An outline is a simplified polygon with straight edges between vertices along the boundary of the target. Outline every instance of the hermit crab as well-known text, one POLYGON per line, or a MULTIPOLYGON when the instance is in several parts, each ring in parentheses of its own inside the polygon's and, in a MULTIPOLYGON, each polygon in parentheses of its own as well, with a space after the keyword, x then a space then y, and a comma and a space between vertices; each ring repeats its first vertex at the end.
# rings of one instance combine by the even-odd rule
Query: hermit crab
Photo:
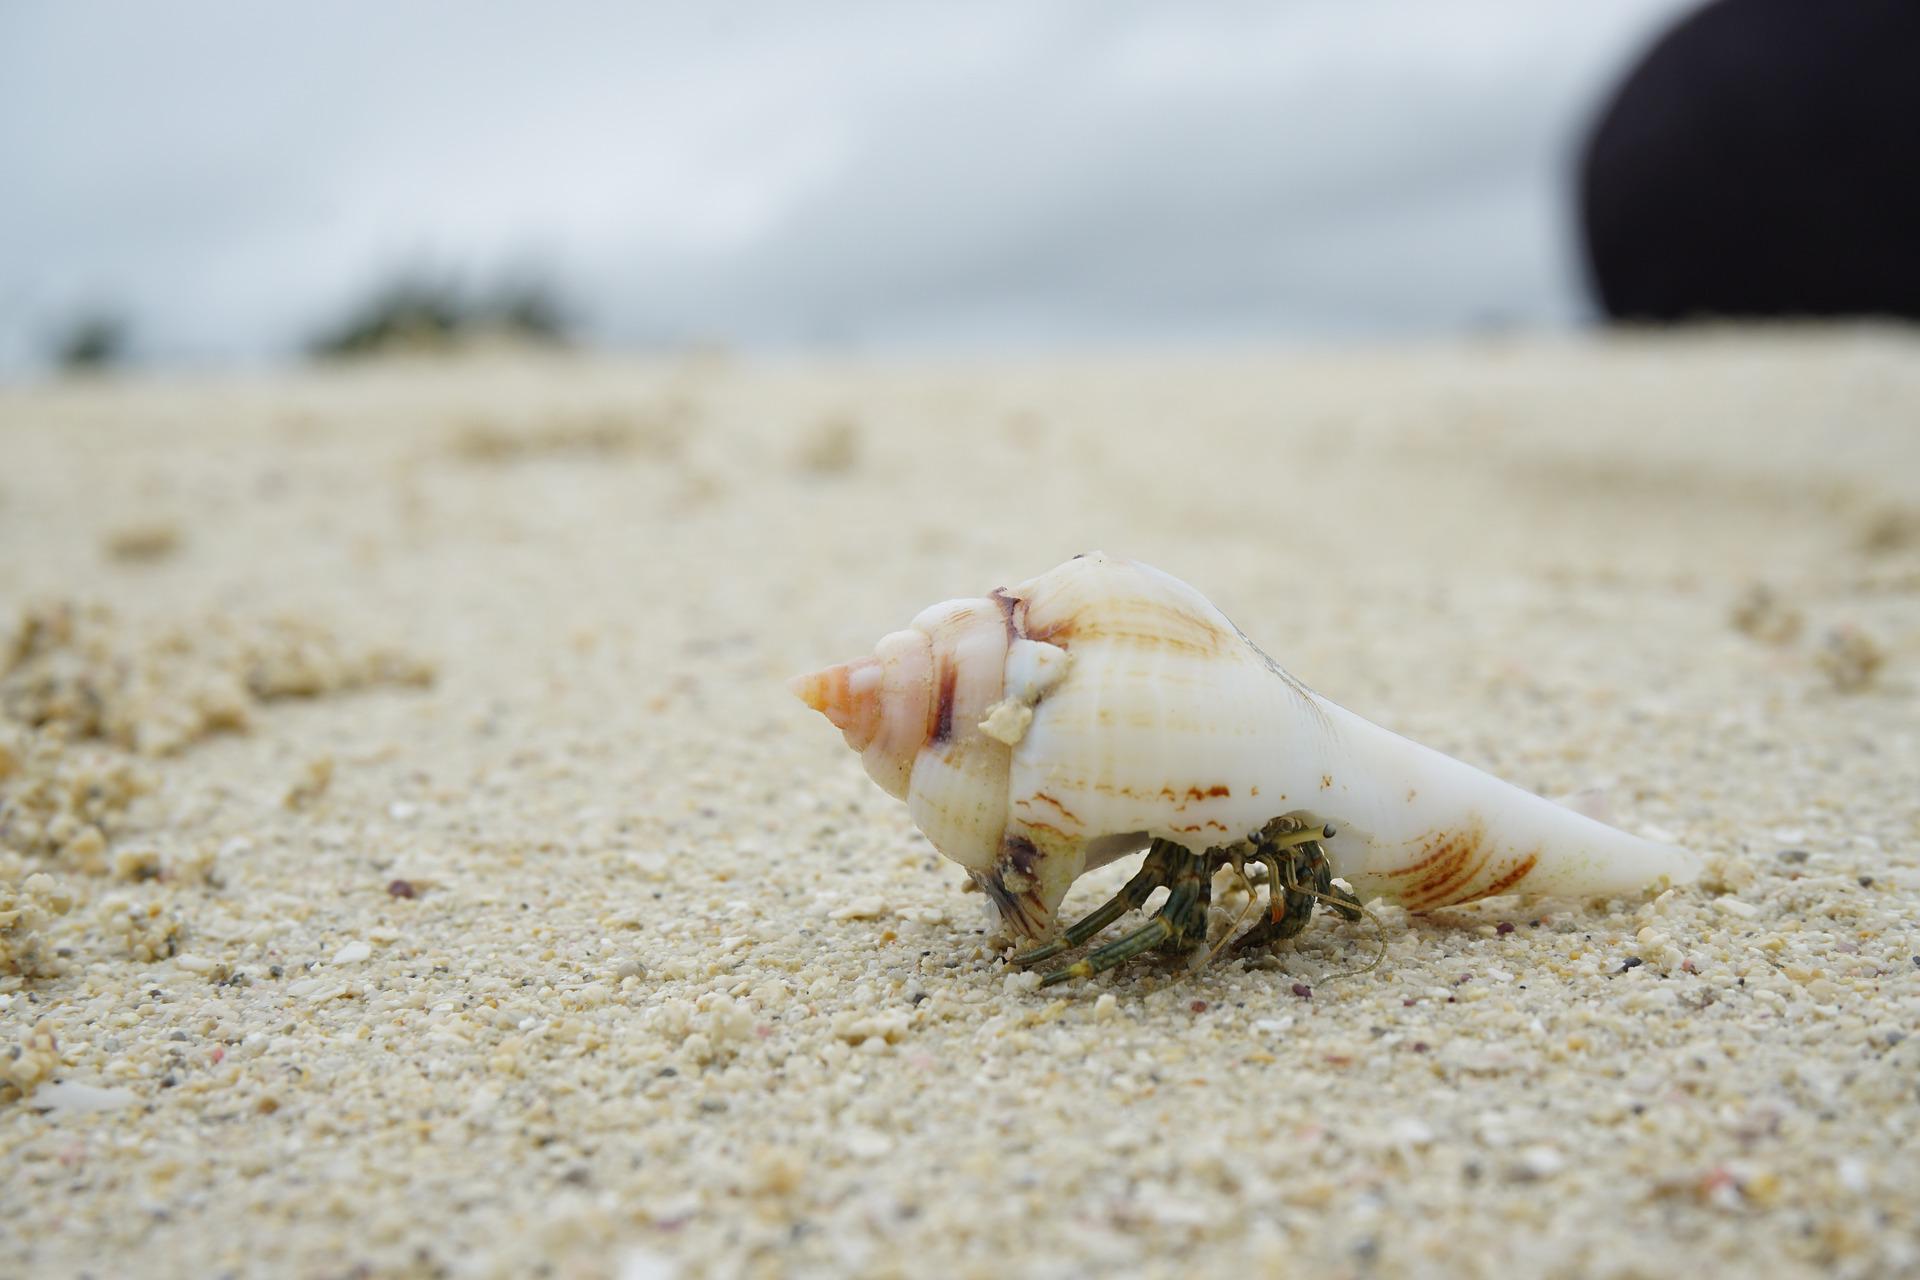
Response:
POLYGON ((1268 656, 1193 587, 1146 565, 1092 552, 1012 588, 934 605, 877 644, 872 655, 794 679, 792 690, 841 729, 875 783, 907 803, 913 823, 987 894, 1010 932, 1039 943, 1055 932, 1055 914, 1069 887, 1083 872, 1145 847, 1141 868, 1111 901, 1015 961, 1032 965, 1086 942, 1164 886, 1168 897, 1145 925, 1044 976, 1049 983, 1102 971, 1150 949, 1185 955, 1204 942, 1213 875, 1224 867, 1263 872, 1268 909, 1234 948, 1264 945, 1298 934, 1319 904, 1353 920, 1375 898, 1419 912, 1507 893, 1584 897, 1623 894, 1697 878, 1700 860, 1685 850, 1639 838, 1396 735, 1317 695, 1268 656))

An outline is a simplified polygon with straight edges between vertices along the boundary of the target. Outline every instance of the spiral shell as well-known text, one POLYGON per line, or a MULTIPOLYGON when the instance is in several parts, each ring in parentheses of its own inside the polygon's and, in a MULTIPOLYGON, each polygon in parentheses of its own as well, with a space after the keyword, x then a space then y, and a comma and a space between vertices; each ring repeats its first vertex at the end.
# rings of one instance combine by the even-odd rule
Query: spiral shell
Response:
POLYGON ((1596 896, 1691 880, 1699 873, 1695 855, 1626 834, 1384 730, 1312 692, 1258 648, 1193 587, 1148 566, 1093 552, 1009 590, 933 605, 862 658, 793 680, 793 691, 840 728, 877 784, 907 802, 912 820, 941 853, 965 867, 1018 935, 1043 937, 1071 883, 1085 871, 1160 838, 1197 852, 1230 844, 1284 814, 1336 829, 1324 846, 1333 870, 1363 899, 1382 898, 1422 911, 1506 893, 1596 896))

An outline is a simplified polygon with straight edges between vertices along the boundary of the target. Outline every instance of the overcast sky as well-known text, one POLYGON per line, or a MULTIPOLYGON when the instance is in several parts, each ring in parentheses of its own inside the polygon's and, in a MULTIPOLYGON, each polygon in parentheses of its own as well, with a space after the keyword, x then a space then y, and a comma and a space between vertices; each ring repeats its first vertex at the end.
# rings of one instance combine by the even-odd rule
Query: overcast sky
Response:
POLYGON ((577 302, 590 335, 610 342, 999 348, 1423 334, 1485 324, 1562 325, 1585 313, 1568 203, 1573 143, 1615 76, 1685 0, 1301 0, 1255 4, 997 3, 626 4, 445 2, 297 4, 20 0, 0 6, 0 371, 29 368, 70 318, 100 308, 127 316, 144 358, 202 363, 283 357, 384 278, 423 268, 483 281, 514 272, 544 272, 577 302))

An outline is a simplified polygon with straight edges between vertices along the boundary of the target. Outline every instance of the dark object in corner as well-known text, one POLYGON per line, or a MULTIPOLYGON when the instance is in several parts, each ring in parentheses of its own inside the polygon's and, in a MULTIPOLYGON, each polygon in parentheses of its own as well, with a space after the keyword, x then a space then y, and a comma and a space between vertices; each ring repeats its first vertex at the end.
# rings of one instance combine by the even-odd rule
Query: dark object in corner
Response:
POLYGON ((1591 283, 1603 308, 1614 318, 1667 321, 1699 316, 1920 315, 1920 4, 1913 0, 1716 0, 1681 20, 1644 56, 1601 115, 1581 158, 1579 201, 1591 283))

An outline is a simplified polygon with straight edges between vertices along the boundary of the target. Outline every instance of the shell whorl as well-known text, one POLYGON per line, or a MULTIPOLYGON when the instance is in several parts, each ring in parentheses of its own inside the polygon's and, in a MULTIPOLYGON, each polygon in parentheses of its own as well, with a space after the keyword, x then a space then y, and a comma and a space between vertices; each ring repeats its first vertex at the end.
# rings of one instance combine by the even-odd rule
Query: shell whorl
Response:
POLYGON ((905 798, 913 756, 932 731, 935 712, 932 643, 925 633, 912 629, 884 635, 871 655, 798 677, 788 683, 793 692, 842 731, 849 746, 862 754, 863 764, 874 781, 895 798, 905 798))
POLYGON ((875 781, 908 804, 913 821, 941 852, 966 868, 1017 933, 1043 935, 1070 884, 1083 871, 1159 837, 1199 851, 1230 844, 1284 813, 1333 823, 1339 834, 1325 846, 1334 870, 1360 893, 1426 910, 1508 891, 1590 895, 1631 891, 1661 878, 1680 883, 1697 873, 1692 856, 1603 825, 1391 733, 1317 696, 1280 667, 1191 586, 1147 566, 1094 553, 1076 558, 1010 590, 934 605, 863 658, 793 681, 795 692, 842 729, 875 781))
POLYGON ((1002 606, 993 598, 953 600, 923 610, 908 629, 882 638, 872 655, 797 678, 789 684, 797 695, 841 729, 874 780, 891 794, 908 801, 916 823, 944 853, 970 867, 987 865, 998 848, 1009 766, 1007 744, 982 730, 981 724, 1004 695, 1013 632, 1002 606))

